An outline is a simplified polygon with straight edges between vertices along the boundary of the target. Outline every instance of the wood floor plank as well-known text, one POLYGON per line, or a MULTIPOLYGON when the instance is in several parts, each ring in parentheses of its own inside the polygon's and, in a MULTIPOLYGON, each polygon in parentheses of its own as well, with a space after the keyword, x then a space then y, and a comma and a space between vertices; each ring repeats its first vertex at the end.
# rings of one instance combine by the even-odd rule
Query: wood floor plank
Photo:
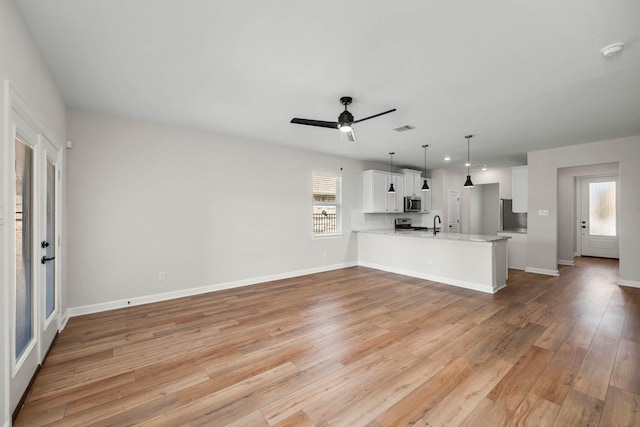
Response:
POLYGON ((554 353, 548 350, 532 346, 518 361, 499 383, 490 391, 488 398, 513 411, 515 411, 526 397, 533 386, 552 358, 554 353))
POLYGON ((552 427, 560 410, 560 406, 532 394, 528 394, 516 410, 513 417, 507 425, 522 427, 528 426, 533 427, 552 427))
POLYGON ((467 377, 461 384, 445 397, 431 410, 427 412, 423 419, 430 425, 458 425, 464 421, 467 417, 488 394, 512 367, 509 363, 499 360, 486 362, 467 377))
POLYGON ((566 344, 563 344, 558 350, 543 373, 541 374, 533 388, 532 393, 557 405, 561 405, 572 385, 586 355, 587 350, 566 344))
POLYGON ((628 391, 640 396, 640 343, 623 339, 621 339, 618 347, 610 384, 620 389, 628 391))
POLYGON ((599 424, 602 427, 615 426, 640 427, 640 395, 613 387, 609 388, 599 424))
POLYGON ((569 426, 576 426, 587 427, 598 426, 603 408, 603 402, 596 398, 579 392, 575 390, 570 390, 565 400, 555 421, 554 426, 562 427, 569 426))
POLYGON ((561 266, 558 278, 511 270, 507 287, 492 295, 363 267, 348 268, 71 318, 57 338, 16 421, 15 425, 163 425, 182 426, 213 425, 348 426, 519 425, 637 425, 639 400, 640 290, 617 286, 617 261, 576 257, 574 267, 561 266))
POLYGON ((381 426, 414 425, 430 410, 454 389, 460 385, 476 367, 473 363, 463 358, 458 358, 451 364, 447 366, 435 375, 392 406, 377 417, 377 420, 381 426))

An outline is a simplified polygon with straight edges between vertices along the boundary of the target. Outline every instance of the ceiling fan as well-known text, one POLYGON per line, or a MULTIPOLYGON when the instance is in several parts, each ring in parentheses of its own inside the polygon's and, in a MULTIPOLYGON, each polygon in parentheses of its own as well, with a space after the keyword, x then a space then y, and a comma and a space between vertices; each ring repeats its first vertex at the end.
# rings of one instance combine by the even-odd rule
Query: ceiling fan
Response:
POLYGON ((379 113, 359 120, 355 120, 352 114, 347 110, 347 106, 353 102, 352 97, 340 97, 340 102, 344 107, 344 111, 339 116, 337 122, 326 121, 307 119, 293 118, 290 123, 305 125, 337 129, 347 134, 348 141, 355 141, 355 135, 353 129, 353 124, 357 123, 396 111, 396 108, 379 113))

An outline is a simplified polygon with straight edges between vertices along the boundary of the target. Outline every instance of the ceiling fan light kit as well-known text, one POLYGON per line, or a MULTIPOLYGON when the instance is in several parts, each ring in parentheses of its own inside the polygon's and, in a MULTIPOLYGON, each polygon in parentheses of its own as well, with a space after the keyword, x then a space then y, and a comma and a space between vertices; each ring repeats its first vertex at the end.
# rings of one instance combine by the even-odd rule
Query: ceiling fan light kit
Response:
POLYGON ((309 119, 295 118, 291 119, 290 123, 304 125, 337 129, 349 135, 349 141, 355 141, 355 137, 353 129, 353 124, 357 123, 396 111, 396 108, 354 121, 354 116, 349 112, 347 108, 353 101, 352 97, 345 96, 340 98, 340 102, 344 107, 344 111, 340 113, 336 122, 309 119))

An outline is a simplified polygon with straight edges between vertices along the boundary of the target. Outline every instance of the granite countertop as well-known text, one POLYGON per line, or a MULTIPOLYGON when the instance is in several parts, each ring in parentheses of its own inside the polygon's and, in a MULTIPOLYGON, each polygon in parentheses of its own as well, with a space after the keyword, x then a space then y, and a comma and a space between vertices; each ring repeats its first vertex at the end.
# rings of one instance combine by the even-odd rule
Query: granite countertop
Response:
POLYGON ((374 230, 357 230, 357 232, 362 233, 385 235, 393 235, 409 237, 424 238, 444 240, 469 241, 472 242, 491 242, 509 239, 510 237, 506 236, 469 234, 451 233, 438 233, 434 237, 433 231, 417 230, 407 230, 385 229, 376 229, 374 230))

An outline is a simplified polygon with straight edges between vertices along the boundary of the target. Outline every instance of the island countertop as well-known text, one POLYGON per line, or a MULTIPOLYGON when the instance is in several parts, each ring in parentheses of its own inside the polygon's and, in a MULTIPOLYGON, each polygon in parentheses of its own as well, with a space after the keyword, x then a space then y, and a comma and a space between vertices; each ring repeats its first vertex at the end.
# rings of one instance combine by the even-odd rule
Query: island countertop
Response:
POLYGON ((448 240, 472 242, 492 242, 509 239, 509 236, 489 235, 450 233, 445 233, 439 232, 434 237, 433 231, 417 230, 389 229, 372 229, 370 230, 354 230, 359 233, 365 233, 381 235, 392 235, 410 237, 431 239, 448 240))

